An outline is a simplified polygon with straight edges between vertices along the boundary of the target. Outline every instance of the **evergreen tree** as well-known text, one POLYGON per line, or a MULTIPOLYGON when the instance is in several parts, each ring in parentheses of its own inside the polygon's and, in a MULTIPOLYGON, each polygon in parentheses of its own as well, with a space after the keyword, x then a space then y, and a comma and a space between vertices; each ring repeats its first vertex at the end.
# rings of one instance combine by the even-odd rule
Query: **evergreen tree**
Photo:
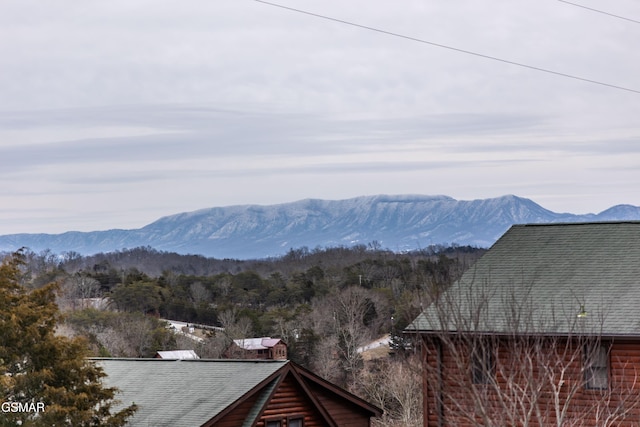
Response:
POLYGON ((0 264, 0 403, 2 407, 0 414, 0 426, 50 427, 55 426, 72 426, 89 427, 106 426, 113 427, 122 426, 135 410, 135 404, 112 414, 116 389, 103 387, 102 378, 106 375, 102 369, 86 358, 89 354, 84 341, 55 335, 58 311, 55 301, 56 284, 50 284, 35 290, 28 291, 20 285, 20 268, 23 263, 23 255, 19 251, 0 264))

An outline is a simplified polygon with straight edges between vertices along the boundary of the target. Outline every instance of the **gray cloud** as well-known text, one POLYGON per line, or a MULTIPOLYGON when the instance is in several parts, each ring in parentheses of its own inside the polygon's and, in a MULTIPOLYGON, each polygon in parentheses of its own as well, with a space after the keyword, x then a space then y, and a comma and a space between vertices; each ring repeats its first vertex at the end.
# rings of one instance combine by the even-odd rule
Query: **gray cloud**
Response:
POLYGON ((436 137, 475 136, 536 127, 538 120, 521 117, 468 115, 427 116, 400 119, 396 121, 388 119, 350 120, 310 115, 291 115, 226 111, 205 108, 204 107, 135 108, 55 111, 26 114, 11 113, 0 116, 0 125, 5 129, 41 129, 45 131, 68 127, 98 127, 102 133, 111 125, 115 129, 122 128, 125 135, 121 136, 21 145, 0 146, 0 156, 5 164, 5 172, 48 165, 123 162, 175 161, 206 157, 299 155, 309 156, 384 150, 400 152, 414 149, 417 140, 424 140, 436 137), (127 126, 136 129, 150 128, 151 135, 126 136, 127 126))
MULTIPOLYGON (((362 194, 414 192, 478 198, 510 193, 542 197, 537 201, 557 210, 600 210, 614 203, 640 204, 636 188, 640 178, 638 95, 607 88, 286 11, 255 2, 190 0, 186 3, 124 1, 96 2, 9 0, 0 4, 0 170, 0 224, 11 224, 11 232, 32 230, 121 226, 113 221, 132 222, 214 204, 280 202, 309 197, 341 198, 362 194), (126 212, 114 213, 113 203, 126 206, 126 212)), ((402 6, 379 0, 340 2, 282 0, 282 4, 458 48, 609 83, 640 89, 640 61, 635 40, 640 27, 554 2, 517 3, 500 0, 445 2, 405 1, 402 6)), ((619 0, 612 13, 640 17, 640 4, 631 0, 619 0)))

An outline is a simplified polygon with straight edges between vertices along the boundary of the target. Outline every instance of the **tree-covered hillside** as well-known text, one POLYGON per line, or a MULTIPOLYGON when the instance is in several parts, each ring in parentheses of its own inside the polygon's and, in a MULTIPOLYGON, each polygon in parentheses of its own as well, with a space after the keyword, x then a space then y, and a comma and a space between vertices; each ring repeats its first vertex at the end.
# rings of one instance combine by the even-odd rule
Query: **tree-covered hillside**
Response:
POLYGON ((37 288, 56 281, 60 289, 57 302, 65 314, 65 322, 59 333, 86 336, 94 355, 124 357, 152 357, 157 350, 193 349, 202 357, 222 357, 233 339, 266 336, 282 338, 288 345, 289 358, 387 409, 386 425, 403 418, 403 410, 415 414, 414 402, 392 395, 390 389, 377 387, 382 383, 391 384, 390 372, 397 377, 401 371, 410 376, 403 383, 419 385, 419 376, 410 349, 397 335, 429 302, 429 296, 458 278, 484 251, 473 247, 431 247, 421 251, 399 254, 383 250, 375 243, 365 246, 290 250, 284 257, 257 261, 221 260, 156 251, 148 247, 84 257, 72 252, 60 254, 25 251, 21 277, 26 287, 37 288), (199 341, 171 332, 160 318, 224 328, 203 330, 199 341), (375 360, 358 350, 362 345, 390 333, 397 357, 389 358, 388 351, 375 360))

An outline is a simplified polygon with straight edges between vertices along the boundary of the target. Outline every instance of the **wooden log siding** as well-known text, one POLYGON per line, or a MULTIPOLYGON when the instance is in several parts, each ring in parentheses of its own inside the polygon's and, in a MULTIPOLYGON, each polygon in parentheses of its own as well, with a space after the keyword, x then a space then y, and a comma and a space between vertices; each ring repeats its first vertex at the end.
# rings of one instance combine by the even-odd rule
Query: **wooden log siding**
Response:
POLYGON ((363 411, 358 411, 344 399, 332 393, 328 390, 317 386, 318 385, 309 384, 311 390, 313 391, 314 395, 331 416, 339 427, 370 427, 370 415, 363 411))
POLYGON ((259 396, 259 393, 255 393, 255 395, 247 399, 242 402, 221 420, 215 424, 218 427, 237 427, 242 425, 247 415, 256 402, 259 396))
POLYGON ((286 427, 287 416, 302 415, 304 418, 304 427, 324 427, 325 425, 323 418, 297 382, 289 373, 283 380, 276 390, 269 402, 256 426, 259 427, 264 427, 267 420, 272 420, 278 418, 282 419, 282 427, 286 427))
MULTIPOLYGON (((471 360, 469 353, 460 348, 455 350, 467 355, 465 360, 461 361, 453 355, 453 350, 444 345, 441 350, 442 364, 438 366, 439 354, 437 340, 425 336, 423 344, 424 382, 424 427, 440 427, 449 426, 472 427, 485 424, 479 416, 474 420, 464 415, 474 413, 474 401, 470 391, 472 387, 486 387, 487 394, 484 402, 492 419, 504 419, 503 423, 508 423, 508 417, 499 415, 507 410, 493 389, 484 385, 472 383, 471 360)), ((567 422, 578 421, 577 426, 598 426, 596 410, 607 406, 611 410, 617 407, 624 398, 613 392, 606 405, 601 402, 607 391, 597 390, 590 390, 583 387, 583 357, 577 348, 580 344, 549 340, 540 350, 551 353, 551 345, 568 346, 569 351, 565 352, 560 363, 568 367, 559 395, 561 401, 567 398, 572 386, 578 388, 569 405, 567 422)), ((609 386, 612 391, 621 390, 640 397, 640 341, 637 342, 612 342, 609 354, 609 386)), ((498 388, 503 391, 507 389, 507 378, 500 374, 500 370, 520 361, 514 359, 505 340, 498 340, 495 355, 498 367, 495 378, 498 388)), ((554 394, 550 388, 544 388, 537 402, 537 407, 541 409, 547 421, 545 425, 554 425, 556 420, 555 413, 554 394)), ((640 407, 638 399, 628 403, 634 405, 622 420, 611 424, 622 427, 640 426, 640 407)), ((531 374, 534 378, 542 374, 539 367, 532 366, 531 374)), ((517 381, 513 377, 508 381, 517 381)))
POLYGON ((284 343, 280 342, 269 349, 269 358, 272 359, 279 360, 283 360, 287 359, 287 347, 284 343))

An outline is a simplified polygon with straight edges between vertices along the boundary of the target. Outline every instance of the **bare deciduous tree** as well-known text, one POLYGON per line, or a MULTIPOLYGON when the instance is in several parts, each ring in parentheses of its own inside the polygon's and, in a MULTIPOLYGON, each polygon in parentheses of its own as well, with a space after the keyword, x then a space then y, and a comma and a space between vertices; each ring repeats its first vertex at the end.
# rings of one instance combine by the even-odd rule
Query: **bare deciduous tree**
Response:
POLYGON ((66 278, 62 283, 61 288, 59 293, 59 297, 62 301, 64 307, 69 307, 74 310, 86 308, 90 307, 88 300, 97 296, 100 288, 100 284, 97 280, 82 273, 77 273, 66 278))
POLYGON ((195 305, 203 303, 207 303, 211 301, 211 292, 200 282, 195 282, 190 285, 190 289, 191 295, 195 305))
POLYGON ((320 340, 318 347, 318 350, 315 355, 313 364, 314 372, 326 379, 333 382, 338 382, 342 380, 341 375, 341 368, 339 360, 336 356, 337 340, 336 336, 328 336, 320 340))
POLYGON ((383 410, 383 417, 374 421, 374 425, 392 427, 417 427, 422 425, 422 384, 420 359, 415 354, 405 358, 401 357, 381 359, 368 362, 368 366, 361 371, 358 380, 358 387, 364 398, 370 401, 383 410))
POLYGON ((219 320, 224 331, 222 336, 212 340, 210 344, 218 348, 223 341, 223 348, 228 349, 227 356, 233 358, 242 358, 246 356, 244 350, 238 347, 232 345, 233 340, 240 340, 252 337, 253 331, 251 320, 249 318, 239 315, 237 310, 233 309, 222 311, 219 316, 219 320))
POLYGON ((599 333, 607 313, 585 313, 562 306, 553 307, 553 302, 548 300, 544 318, 537 315, 539 308, 529 297, 533 284, 524 292, 496 294, 497 290, 485 283, 458 288, 455 292, 445 292, 428 310, 427 316, 433 327, 423 338, 424 365, 429 415, 437 423, 490 427, 495 426, 596 426, 600 427, 636 425, 640 412, 640 387, 638 368, 624 359, 625 347, 599 333), (501 313, 486 309, 500 298, 501 313), (615 366, 615 374, 611 374, 611 366, 615 366))

